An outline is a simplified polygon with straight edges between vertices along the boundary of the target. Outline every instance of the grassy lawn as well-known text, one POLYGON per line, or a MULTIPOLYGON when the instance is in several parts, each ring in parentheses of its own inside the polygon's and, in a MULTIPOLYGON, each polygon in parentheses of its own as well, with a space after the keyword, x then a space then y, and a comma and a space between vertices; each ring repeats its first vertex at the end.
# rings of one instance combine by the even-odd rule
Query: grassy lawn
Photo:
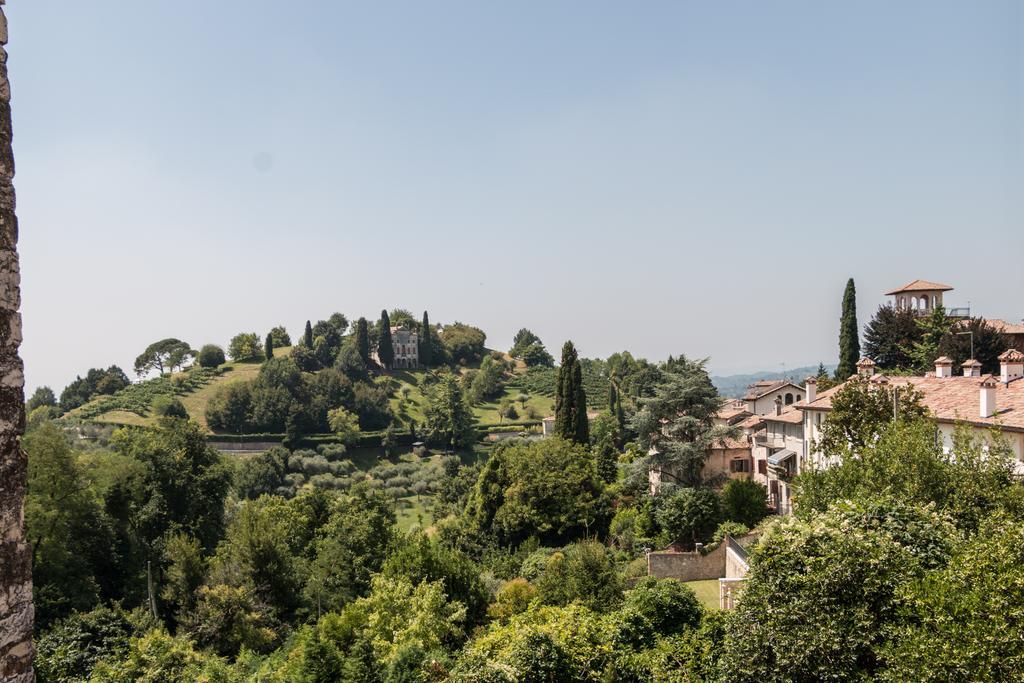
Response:
POLYGON ((693 590, 702 604, 707 608, 717 610, 720 608, 719 599, 719 581, 716 579, 706 580, 692 581, 685 584, 693 590))
POLYGON ((414 526, 418 526, 422 529, 429 527, 434 521, 432 512, 433 496, 409 496, 409 497, 398 499, 396 509, 397 525, 403 533, 408 531, 414 526))

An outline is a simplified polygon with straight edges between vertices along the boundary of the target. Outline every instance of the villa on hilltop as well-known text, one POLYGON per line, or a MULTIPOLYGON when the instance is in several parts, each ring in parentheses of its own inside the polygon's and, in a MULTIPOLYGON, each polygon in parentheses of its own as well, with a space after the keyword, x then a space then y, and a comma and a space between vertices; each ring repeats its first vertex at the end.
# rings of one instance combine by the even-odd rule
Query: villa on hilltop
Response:
MULTIPOLYGON (((391 333, 394 356, 391 368, 399 369, 419 369, 419 341, 417 332, 398 327, 391 326, 391 333)), ((371 355, 376 362, 381 363, 376 349, 371 355)))

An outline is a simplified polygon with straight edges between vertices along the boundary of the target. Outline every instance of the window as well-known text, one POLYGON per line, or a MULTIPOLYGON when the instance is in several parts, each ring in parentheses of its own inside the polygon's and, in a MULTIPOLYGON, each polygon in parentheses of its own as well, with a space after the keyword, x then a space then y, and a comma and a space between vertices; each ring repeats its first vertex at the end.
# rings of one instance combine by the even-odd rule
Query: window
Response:
POLYGON ((790 405, 794 402, 794 398, 792 393, 787 393, 785 396, 785 403, 786 405, 790 405))
POLYGON ((760 460, 758 463, 758 473, 763 475, 767 474, 767 462, 764 460, 760 460))
POLYGON ((730 462, 730 471, 736 473, 745 473, 750 471, 749 461, 742 459, 735 459, 730 462))

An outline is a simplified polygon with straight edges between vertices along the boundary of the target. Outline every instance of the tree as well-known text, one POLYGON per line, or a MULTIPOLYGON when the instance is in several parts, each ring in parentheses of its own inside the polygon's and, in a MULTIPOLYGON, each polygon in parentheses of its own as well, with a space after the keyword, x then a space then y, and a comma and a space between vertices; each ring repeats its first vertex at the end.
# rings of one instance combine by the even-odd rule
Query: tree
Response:
POLYGON ((856 365, 860 358, 859 330, 856 313, 856 291, 853 277, 847 282, 843 297, 839 339, 839 362, 835 375, 836 379, 842 381, 854 374, 856 370, 856 365))
POLYGON ((473 403, 477 404, 496 397, 504 392, 505 384, 504 380, 506 372, 504 361, 497 360, 491 356, 487 356, 482 362, 479 369, 473 376, 470 386, 470 398, 473 403))
MULTIPOLYGON (((898 309, 890 305, 880 306, 875 315, 865 328, 865 355, 875 361, 879 368, 886 370, 911 368, 913 362, 907 350, 920 340, 921 332, 917 324, 917 315, 913 309, 898 309)), ((839 378, 845 380, 849 376, 839 378)))
POLYGON ((630 429, 638 435, 638 444, 648 454, 635 461, 634 477, 645 479, 652 469, 659 471, 666 482, 696 487, 702 483, 702 471, 709 447, 736 433, 733 428, 715 425, 714 418, 723 403, 705 368, 705 361, 690 361, 681 356, 671 370, 660 370, 660 379, 651 396, 638 399, 639 409, 630 421, 630 429))
MULTIPOLYGON (((5 44, 8 36, 6 30, 0 36, 0 155, 3 161, 0 165, 0 279, 5 294, 0 302, 0 329, 5 330, 0 340, 0 373, 6 380, 0 392, 3 397, 0 407, 0 477, 4 483, 0 490, 0 539, 4 539, 4 560, 0 570, 0 622, 6 626, 0 630, 0 651, 3 655, 0 671, 11 683, 28 683, 34 679, 32 670, 33 652, 32 638, 33 622, 31 553, 27 544, 22 514, 26 491, 27 461, 20 445, 24 422, 24 381, 19 350, 21 340, 20 277, 17 248, 18 226, 15 211, 15 194, 12 182, 14 173, 10 95, 5 44)), ((6 19, 0 6, 0 21, 6 27, 6 19)))
POLYGON ((368 329, 368 324, 365 318, 360 317, 356 323, 355 347, 358 351, 360 357, 365 365, 368 365, 370 361, 370 349, 368 329))
POLYGON ((215 430, 221 430, 238 434, 246 432, 252 423, 252 383, 243 381, 226 383, 218 387, 206 406, 205 417, 210 427, 215 430))
POLYGON ((485 352, 486 334, 479 328, 457 322, 443 328, 440 335, 441 340, 452 362, 461 365, 470 365, 482 360, 485 352))
POLYGON ((554 363, 553 358, 546 350, 540 338, 530 330, 523 328, 516 333, 513 341, 513 345, 509 352, 511 357, 523 360, 528 367, 540 366, 553 367, 554 363))
POLYGON ((1008 337, 982 318, 973 318, 954 323, 939 342, 938 353, 952 359, 955 366, 960 366, 974 354, 973 358, 982 364, 981 370, 983 374, 999 374, 1000 370, 999 356, 1012 346, 1008 337))
POLYGON ((264 346, 265 352, 265 356, 266 360, 274 359, 274 339, 272 334, 268 333, 265 342, 264 346))
POLYGON ((658 523, 673 541, 682 541, 688 544, 695 544, 699 542, 707 542, 721 519, 721 508, 718 494, 711 488, 683 488, 675 491, 662 500, 656 515, 658 523))
POLYGON ((175 396, 169 396, 163 395, 154 399, 152 403, 152 413, 158 417, 165 418, 188 419, 189 415, 183 403, 175 396))
POLYGON ((916 321, 920 331, 920 336, 905 351, 912 361, 914 370, 918 372, 926 372, 934 369, 934 362, 939 357, 941 344, 953 326, 953 320, 947 315, 944 307, 940 304, 934 307, 928 316, 920 317, 916 321))
POLYGON ((206 344, 200 350, 197 357, 197 361, 200 367, 205 368, 215 368, 223 364, 226 360, 224 350, 219 346, 212 344, 206 344))
POLYGON ((998 514, 987 521, 983 531, 955 551, 947 566, 905 589, 902 596, 914 620, 898 629, 894 642, 884 654, 889 668, 879 678, 884 681, 919 681, 933 683, 958 680, 997 681, 1019 681, 1024 673, 1024 648, 1019 637, 1024 627, 1024 534, 1020 521, 998 514))
POLYGON ((858 453, 869 443, 875 440, 886 425, 894 419, 907 422, 923 417, 927 412, 923 405, 923 395, 910 384, 899 386, 873 383, 868 379, 859 377, 849 381, 832 398, 832 409, 822 424, 819 447, 828 457, 838 457, 847 452, 858 453))
POLYGON ((945 563, 956 534, 949 522, 933 510, 889 501, 866 500, 855 505, 846 504, 806 521, 790 518, 772 526, 762 537, 752 556, 746 584, 734 618, 729 620, 722 656, 721 680, 736 681, 852 681, 875 680, 884 668, 884 657, 892 632, 910 624, 900 608, 900 590, 923 577, 926 570, 945 563))
POLYGON ((56 406, 57 402, 53 390, 47 386, 40 386, 35 391, 27 403, 26 407, 28 412, 30 412, 42 406, 56 406))
POLYGON ((562 354, 562 361, 558 371, 555 402, 555 433, 567 440, 582 444, 589 444, 589 429, 585 391, 583 387, 582 368, 575 348, 570 340, 563 345, 562 354))
POLYGON ((407 579, 415 585, 425 581, 431 582, 440 581, 443 585, 448 600, 458 602, 466 607, 466 625, 472 627, 485 622, 490 595, 489 589, 481 577, 480 569, 472 559, 461 551, 445 547, 432 540, 425 534, 420 533, 410 537, 385 560, 380 572, 383 576, 407 579))
POLYGON ((330 428, 340 439, 347 446, 355 443, 361 434, 358 421, 358 417, 343 407, 339 407, 328 412, 328 420, 330 428))
POLYGON ((595 541, 584 541, 567 546, 550 557, 536 583, 540 597, 545 603, 562 606, 577 602, 596 612, 608 612, 622 603, 623 587, 613 556, 604 545, 595 541))
POLYGON ((509 355, 517 359, 522 352, 530 345, 541 342, 540 338, 527 328, 522 328, 515 335, 513 341, 513 346, 509 351, 509 355))
POLYGON ((737 522, 749 528, 753 528, 768 515, 767 498, 767 491, 765 486, 751 480, 737 479, 731 479, 724 486, 721 494, 723 513, 725 519, 733 522, 737 522))
POLYGON ((328 521, 317 535, 311 547, 313 558, 304 589, 307 601, 323 612, 337 610, 368 592, 372 575, 380 570, 390 547, 395 541, 395 515, 392 503, 380 491, 371 491, 364 485, 354 486, 349 496, 342 498, 333 508, 328 521))
POLYGON ((290 337, 285 327, 283 326, 274 326, 269 333, 273 340, 273 346, 276 348, 281 348, 288 347, 292 345, 290 337))
POLYGON ((360 427, 365 430, 372 430, 384 428, 392 422, 393 416, 390 406, 388 394, 385 389, 377 385, 361 381, 353 385, 354 400, 353 405, 353 410, 359 417, 360 427))
POLYGON ((257 333, 240 333, 231 339, 228 349, 228 353, 232 359, 238 361, 253 360, 258 358, 263 355, 263 348, 257 333))
POLYGON ((172 372, 176 369, 180 369, 188 360, 195 357, 196 353, 186 342, 173 338, 169 338, 152 343, 135 360, 134 367, 136 374, 141 377, 155 369, 161 376, 166 372, 172 372))
POLYGON ((536 442, 503 445, 496 449, 481 470, 466 507, 466 515, 477 528, 492 533, 503 543, 517 544, 534 535, 543 543, 565 543, 600 531, 606 527, 611 515, 610 503, 591 459, 583 447, 556 437, 536 442))
POLYGON ((476 419, 458 383, 452 375, 445 375, 428 391, 427 404, 424 410, 424 428, 427 441, 433 444, 447 448, 458 449, 468 447, 476 441, 475 423, 476 419))
POLYGON ((423 311, 423 315, 419 338, 419 359, 421 364, 427 368, 431 367, 433 363, 433 347, 432 334, 427 311, 423 311))
POLYGON ((379 337, 377 351, 377 357, 383 367, 390 370, 394 360, 394 352, 391 331, 391 325, 388 312, 382 309, 379 327, 379 337))
POLYGON ((43 629, 55 620, 66 616, 74 610, 86 611, 96 606, 101 598, 101 578, 113 568, 111 530, 92 492, 88 490, 85 475, 66 436, 50 422, 24 437, 24 443, 29 459, 28 495, 25 508, 28 540, 32 549, 36 594, 36 620, 43 629))
POLYGON ((305 325, 303 339, 303 343, 306 348, 311 349, 313 348, 314 338, 311 322, 310 320, 307 320, 305 325))
POLYGON ((74 613, 57 624, 38 639, 36 665, 40 680, 66 682, 88 681, 94 668, 101 660, 121 658, 128 650, 130 639, 135 633, 128 615, 119 609, 98 607, 90 611, 74 613))

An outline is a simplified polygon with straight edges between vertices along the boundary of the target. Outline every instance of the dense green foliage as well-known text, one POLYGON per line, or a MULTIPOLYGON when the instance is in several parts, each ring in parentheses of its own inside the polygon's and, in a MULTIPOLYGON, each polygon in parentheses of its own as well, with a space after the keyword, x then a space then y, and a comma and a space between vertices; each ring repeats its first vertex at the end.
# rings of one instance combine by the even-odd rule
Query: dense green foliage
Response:
POLYGON ((141 377, 154 370, 161 375, 167 372, 171 372, 181 368, 197 354, 186 342, 173 338, 168 338, 150 344, 136 359, 134 363, 134 369, 137 375, 141 377))
POLYGON ((59 404, 61 410, 67 412, 85 404, 97 396, 108 396, 120 392, 132 384, 121 368, 117 366, 111 366, 105 370, 98 368, 89 369, 85 377, 78 377, 62 391, 59 404))
POLYGON ((231 358, 236 361, 241 361, 254 360, 260 358, 264 353, 262 343, 256 333, 243 333, 236 334, 231 340, 228 347, 228 353, 231 358))
POLYGON ((391 329, 391 325, 388 312, 384 309, 381 313, 380 321, 378 327, 379 337, 377 343, 377 357, 382 366, 386 368, 391 368, 394 358, 394 353, 391 329))
POLYGON ((908 351, 920 338, 920 329, 917 324, 917 313, 912 309, 898 309, 889 304, 879 308, 872 319, 865 327, 864 340, 865 355, 873 360, 881 370, 892 370, 910 368, 913 363, 908 351))
POLYGON ((557 381, 555 397, 555 418, 554 433, 564 439, 579 444, 588 444, 590 439, 586 395, 583 383, 582 369, 575 346, 568 340, 563 346, 557 381))
POLYGON ((199 351, 197 357, 197 363, 202 368, 215 368, 225 363, 226 359, 224 350, 219 346, 212 344, 206 344, 199 351))
POLYGON ((860 358, 860 350, 859 329, 856 313, 856 290, 853 278, 849 278, 845 288, 842 303, 839 337, 839 361, 835 374, 836 379, 842 381, 854 374, 856 370, 856 365, 860 358))

